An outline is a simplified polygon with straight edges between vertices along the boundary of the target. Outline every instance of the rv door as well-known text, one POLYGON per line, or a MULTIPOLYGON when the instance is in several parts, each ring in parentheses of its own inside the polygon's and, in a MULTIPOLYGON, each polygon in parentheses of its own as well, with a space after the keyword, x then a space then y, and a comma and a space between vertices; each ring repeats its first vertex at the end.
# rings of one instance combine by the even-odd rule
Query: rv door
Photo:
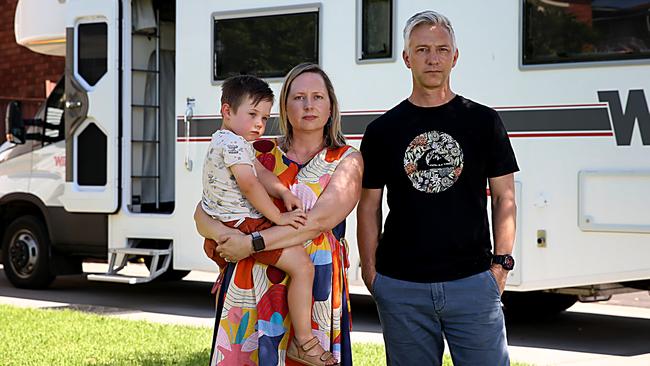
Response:
POLYGON ((66 12, 66 48, 65 87, 66 96, 65 113, 66 149, 66 180, 62 203, 68 212, 91 212, 112 213, 118 210, 120 133, 119 128, 119 67, 120 63, 119 42, 119 0, 68 0, 66 12))

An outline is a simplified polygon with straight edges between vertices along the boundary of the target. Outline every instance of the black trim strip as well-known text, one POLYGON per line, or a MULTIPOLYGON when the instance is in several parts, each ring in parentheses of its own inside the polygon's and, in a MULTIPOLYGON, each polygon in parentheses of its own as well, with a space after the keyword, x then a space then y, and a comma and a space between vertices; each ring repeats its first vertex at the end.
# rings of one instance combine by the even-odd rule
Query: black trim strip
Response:
POLYGON ((611 125, 608 111, 606 107, 598 108, 555 109, 525 110, 518 110, 498 111, 506 128, 510 132, 538 132, 561 131, 611 131, 611 125))
MULTIPOLYGON (((498 112, 508 132, 540 132, 563 131, 612 131, 607 107, 594 107, 592 108, 554 109, 503 110, 498 112)), ((360 114, 356 115, 342 115, 343 134, 348 135, 362 135, 370 122, 377 118, 381 114, 360 114)), ((222 118, 214 118, 196 119, 191 122, 190 129, 190 138, 202 138, 209 137, 221 127, 222 118)), ((267 126, 265 135, 275 136, 280 134, 276 119, 267 126)), ((185 127, 182 119, 178 119, 178 138, 185 138, 185 127)))

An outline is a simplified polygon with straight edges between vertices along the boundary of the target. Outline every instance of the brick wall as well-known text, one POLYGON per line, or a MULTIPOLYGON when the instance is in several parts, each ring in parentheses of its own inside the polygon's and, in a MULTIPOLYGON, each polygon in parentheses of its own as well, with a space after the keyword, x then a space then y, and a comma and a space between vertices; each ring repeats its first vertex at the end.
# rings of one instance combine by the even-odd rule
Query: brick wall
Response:
POLYGON ((50 80, 56 82, 63 75, 64 67, 64 57, 47 56, 35 53, 15 43, 14 28, 14 18, 17 0, 0 0, 0 139, 0 143, 5 141, 5 116, 7 103, 12 100, 18 100, 22 102, 23 108, 23 114, 25 118, 31 118, 45 98, 45 81, 50 80))

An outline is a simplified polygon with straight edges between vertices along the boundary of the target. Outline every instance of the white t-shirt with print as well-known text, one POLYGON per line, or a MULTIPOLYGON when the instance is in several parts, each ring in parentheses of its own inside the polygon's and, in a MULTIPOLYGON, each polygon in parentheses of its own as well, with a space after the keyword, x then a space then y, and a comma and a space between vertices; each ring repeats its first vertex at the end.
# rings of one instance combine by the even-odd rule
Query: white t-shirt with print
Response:
POLYGON ((203 184, 202 207, 205 212, 214 218, 224 222, 249 218, 259 218, 264 217, 245 197, 241 192, 234 176, 229 168, 236 164, 249 164, 257 176, 254 165, 255 152, 251 143, 231 131, 221 129, 214 133, 204 162, 202 178, 203 184))

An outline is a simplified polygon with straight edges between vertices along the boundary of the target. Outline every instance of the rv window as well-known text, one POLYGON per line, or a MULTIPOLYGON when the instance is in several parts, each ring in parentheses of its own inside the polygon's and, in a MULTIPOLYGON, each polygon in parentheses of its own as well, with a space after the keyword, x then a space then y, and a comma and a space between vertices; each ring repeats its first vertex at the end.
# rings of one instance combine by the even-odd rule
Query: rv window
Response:
POLYGON ((622 60, 650 58, 650 1, 636 0, 596 1, 560 1, 524 0, 523 15, 523 64, 528 65, 596 61, 622 60))
POLYGON ((250 74, 262 77, 283 77, 294 66, 303 62, 309 62, 318 63, 318 12, 306 12, 302 13, 240 18, 214 19, 214 65, 213 76, 214 80, 222 80, 234 75, 245 74, 250 74))
POLYGON ((90 86, 94 86, 107 71, 107 23, 87 23, 78 25, 77 72, 86 82, 90 86))
POLYGON ((59 141, 64 139, 64 127, 65 125, 63 119, 65 101, 64 92, 64 79, 61 79, 48 97, 46 104, 45 114, 44 135, 50 138, 49 142, 44 142, 44 144, 59 141))
POLYGON ((361 49, 360 60, 388 58, 392 58, 392 40, 393 28, 392 24, 393 0, 361 0, 361 49))

